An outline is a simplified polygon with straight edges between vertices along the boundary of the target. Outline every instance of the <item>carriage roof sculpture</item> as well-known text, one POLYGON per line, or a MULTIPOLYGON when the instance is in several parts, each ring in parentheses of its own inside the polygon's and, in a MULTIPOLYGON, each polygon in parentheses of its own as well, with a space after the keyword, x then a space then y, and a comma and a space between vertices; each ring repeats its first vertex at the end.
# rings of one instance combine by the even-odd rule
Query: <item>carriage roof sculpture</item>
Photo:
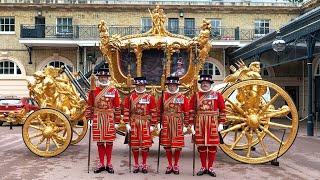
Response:
MULTIPOLYGON (((262 80, 260 73, 260 65, 258 61, 247 66, 240 60, 235 66, 229 67, 233 73, 225 77, 224 84, 214 87, 222 93, 226 101, 227 121, 222 134, 225 144, 220 145, 221 149, 232 158, 241 162, 254 164, 268 162, 285 153, 293 143, 297 134, 298 126, 298 113, 292 100, 282 88, 270 82, 262 80), (282 129, 286 130, 284 138, 280 139, 282 129), (289 121, 287 116, 291 116, 289 121)), ((41 109, 28 115, 10 115, 7 121, 24 121, 23 132, 23 138, 26 145, 32 152, 40 156, 47 157, 55 156, 61 153, 71 144, 75 144, 82 140, 87 131, 87 121, 84 117, 86 94, 67 67, 60 69, 49 67, 42 72, 36 72, 34 76, 36 81, 29 84, 30 95, 41 105, 41 109)), ((204 20, 198 37, 192 39, 184 36, 172 34, 164 28, 165 18, 164 11, 158 6, 150 12, 152 19, 152 28, 146 33, 125 36, 121 37, 117 35, 109 36, 105 22, 101 21, 99 27, 101 42, 100 48, 108 63, 113 83, 125 95, 131 85, 130 63, 126 72, 120 67, 123 51, 134 54, 136 75, 143 75, 144 53, 151 49, 162 52, 166 61, 159 63, 162 67, 161 82, 150 86, 154 93, 159 92, 163 86, 165 77, 170 75, 170 71, 174 54, 185 50, 189 66, 185 74, 181 79, 183 88, 189 94, 195 91, 197 76, 205 61, 212 46, 209 41, 210 29, 210 23, 204 20)))

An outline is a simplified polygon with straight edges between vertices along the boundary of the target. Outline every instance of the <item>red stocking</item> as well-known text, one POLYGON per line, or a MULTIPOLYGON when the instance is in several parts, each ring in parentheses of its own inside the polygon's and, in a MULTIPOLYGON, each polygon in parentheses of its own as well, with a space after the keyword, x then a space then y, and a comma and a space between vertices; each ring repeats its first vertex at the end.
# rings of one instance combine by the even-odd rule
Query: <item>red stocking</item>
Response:
POLYGON ((206 164, 207 156, 207 147, 205 146, 199 146, 198 149, 198 151, 200 155, 201 164, 203 168, 207 169, 207 162, 206 164))
POLYGON ((139 155, 139 149, 132 149, 132 151, 133 153, 135 166, 138 166, 139 165, 138 161, 139 155))
POLYGON ((174 165, 177 166, 178 166, 180 156, 181 150, 180 148, 176 148, 174 154, 174 162, 175 160, 174 165))
POLYGON ((106 166, 104 164, 104 160, 106 149, 105 145, 103 144, 105 143, 102 143, 98 142, 97 144, 99 156, 100 162, 101 167, 102 166, 106 166))
POLYGON ((147 162, 148 152, 149 154, 149 148, 142 149, 142 150, 141 154, 142 152, 143 165, 146 166, 147 162))
POLYGON ((209 168, 213 167, 213 163, 214 163, 216 157, 217 147, 215 146, 212 146, 208 147, 208 168, 209 168))
POLYGON ((106 146, 106 152, 107 162, 107 166, 112 166, 111 160, 112 158, 112 153, 113 143, 107 143, 106 146))
POLYGON ((172 167, 172 149, 169 147, 165 147, 164 150, 165 148, 167 158, 168 160, 168 166, 171 167, 172 167))

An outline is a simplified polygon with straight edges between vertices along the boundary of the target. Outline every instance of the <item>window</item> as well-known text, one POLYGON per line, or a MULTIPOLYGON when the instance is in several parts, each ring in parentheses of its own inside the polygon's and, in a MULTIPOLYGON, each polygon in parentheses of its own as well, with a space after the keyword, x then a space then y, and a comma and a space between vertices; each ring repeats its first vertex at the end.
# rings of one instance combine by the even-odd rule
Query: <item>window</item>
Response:
POLYGON ((168 31, 175 34, 179 34, 179 19, 177 18, 169 18, 168 21, 168 31))
POLYGON ((193 37, 195 36, 195 19, 193 18, 185 18, 184 29, 184 33, 186 36, 193 37))
POLYGON ((201 70, 199 74, 208 74, 216 76, 218 76, 222 75, 220 69, 213 63, 209 62, 205 62, 203 69, 204 70, 201 70))
POLYGON ((257 37, 262 36, 269 33, 270 29, 270 20, 256 20, 255 23, 255 36, 257 37))
POLYGON ((212 28, 211 32, 213 37, 220 36, 221 34, 221 19, 211 19, 211 28, 212 28))
POLYGON ((64 34, 69 33, 73 33, 72 18, 57 18, 57 33, 60 33, 64 34))
POLYGON ((0 64, 0 75, 15 74, 13 75, 21 74, 21 71, 17 64, 11 61, 1 61, 0 64))
POLYGON ((15 21, 14 17, 0 17, 0 33, 6 33, 15 32, 15 21))
POLYGON ((142 33, 143 33, 151 29, 152 27, 152 22, 151 18, 147 17, 143 17, 142 19, 141 17, 141 21, 142 33))

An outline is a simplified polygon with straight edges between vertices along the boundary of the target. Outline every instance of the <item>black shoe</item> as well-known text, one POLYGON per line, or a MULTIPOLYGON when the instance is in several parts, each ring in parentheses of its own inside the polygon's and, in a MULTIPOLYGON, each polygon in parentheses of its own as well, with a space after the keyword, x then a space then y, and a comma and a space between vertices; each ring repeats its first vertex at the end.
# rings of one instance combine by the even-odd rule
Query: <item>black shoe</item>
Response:
POLYGON ((173 169, 173 173, 177 175, 179 174, 179 167, 178 166, 174 166, 173 169))
POLYGON ((112 166, 107 166, 106 169, 107 172, 111 174, 114 174, 114 170, 112 166))
POLYGON ((105 167, 103 166, 101 167, 100 167, 94 170, 94 173, 99 173, 105 170, 105 167))
POLYGON ((198 171, 197 176, 201 176, 207 173, 207 170, 204 168, 202 168, 198 171))
POLYGON ((134 166, 133 169, 133 173, 138 173, 139 171, 139 166, 134 166))
POLYGON ((208 174, 213 177, 216 177, 216 173, 214 172, 212 168, 211 167, 208 171, 208 174))
POLYGON ((145 165, 143 165, 142 169, 142 173, 147 174, 148 173, 147 166, 145 165))
POLYGON ((166 169, 165 175, 166 174, 171 174, 173 172, 173 168, 170 166, 169 165, 166 169))

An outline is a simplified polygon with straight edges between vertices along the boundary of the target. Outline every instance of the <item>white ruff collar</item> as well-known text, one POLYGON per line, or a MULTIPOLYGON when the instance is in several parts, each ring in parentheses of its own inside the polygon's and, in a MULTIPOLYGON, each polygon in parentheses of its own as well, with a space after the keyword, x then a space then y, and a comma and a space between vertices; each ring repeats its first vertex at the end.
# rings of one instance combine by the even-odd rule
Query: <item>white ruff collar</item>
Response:
POLYGON ((179 86, 176 91, 173 92, 171 91, 167 88, 167 90, 166 91, 171 94, 175 94, 179 92, 179 86))
POLYGON ((146 88, 142 91, 138 91, 135 87, 135 92, 139 93, 137 94, 141 94, 145 92, 146 92, 146 88))

